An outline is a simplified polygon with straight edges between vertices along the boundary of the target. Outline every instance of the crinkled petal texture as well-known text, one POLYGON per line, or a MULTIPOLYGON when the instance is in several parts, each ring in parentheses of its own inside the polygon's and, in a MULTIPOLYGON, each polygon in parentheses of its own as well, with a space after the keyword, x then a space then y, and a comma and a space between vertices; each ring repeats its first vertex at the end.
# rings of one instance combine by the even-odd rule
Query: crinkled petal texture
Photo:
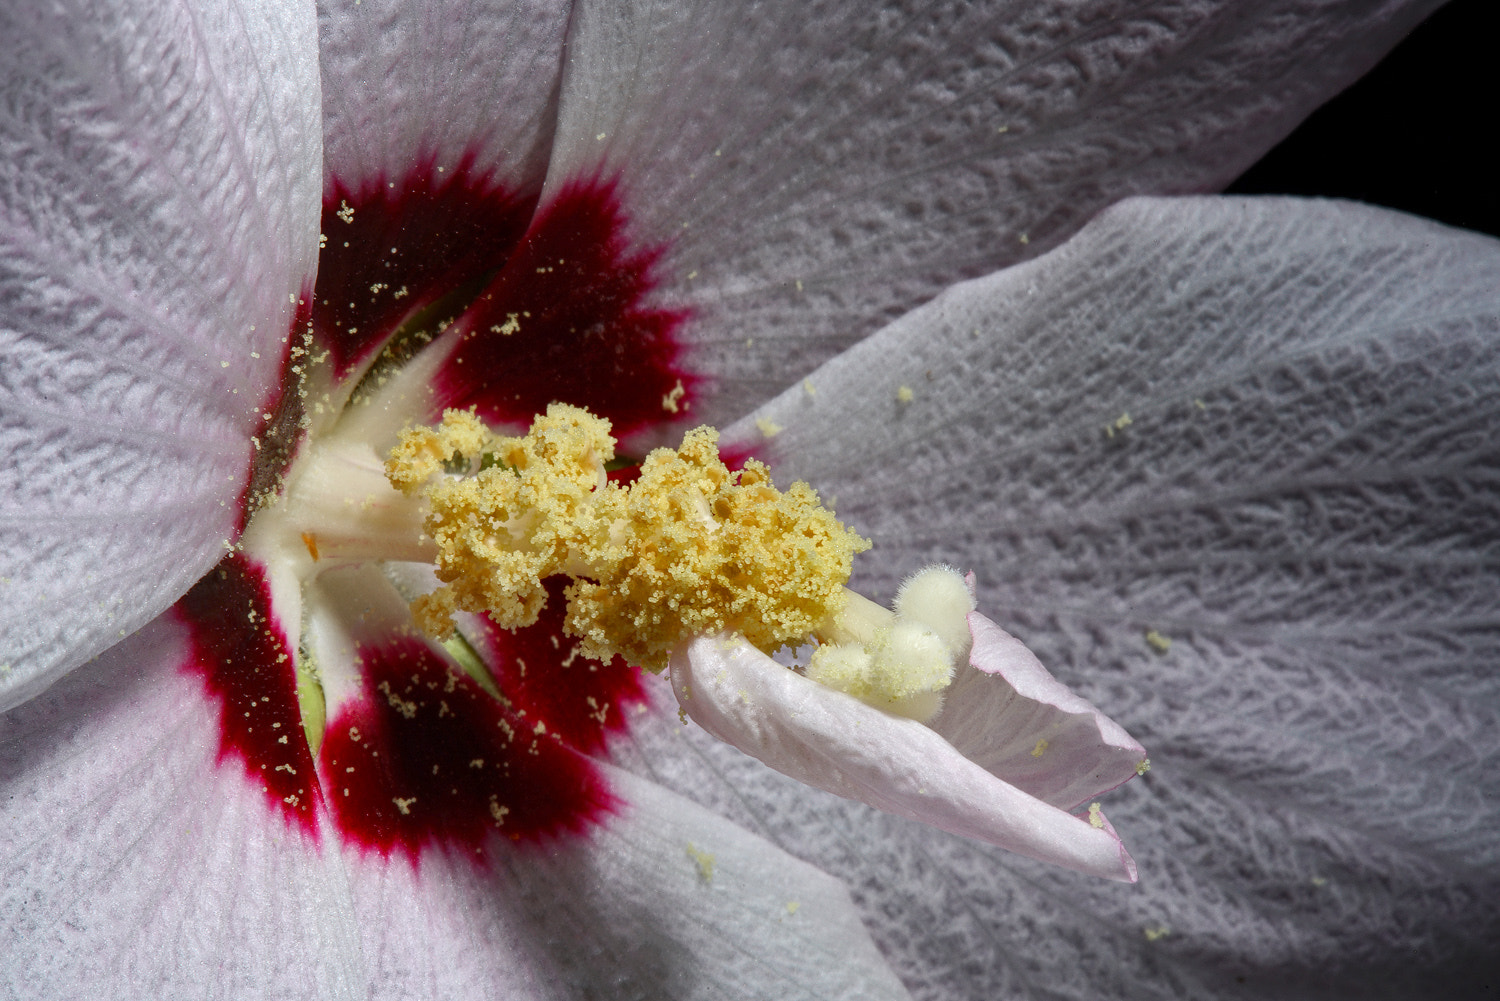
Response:
MULTIPOLYGON (((695 639, 672 657, 671 682, 682 710, 708 732, 799 781, 955 833, 982 840, 1033 858, 1097 876, 1133 883, 1137 868, 1113 831, 1102 820, 1097 827, 1019 789, 966 758, 936 732, 916 720, 891 715, 789 670, 739 637, 695 639)), ((1099 785, 1103 789, 1124 780, 1122 775, 1099 785)))
POLYGON ((320 169, 315 24, 311 8, 235 0, 207 4, 124 0, 112 3, 11 4, 0 16, 0 200, 0 452, 6 456, 0 495, 0 708, 15 704, 161 612, 216 560, 234 533, 255 430, 281 360, 298 293, 309 287, 316 260, 320 169))
POLYGON ((785 998, 894 1001, 909 996, 871 942, 842 884, 699 806, 627 773, 607 768, 613 789, 629 802, 628 813, 584 841, 572 841, 514 855, 493 871, 477 879, 469 859, 448 855, 425 857, 419 873, 405 866, 361 865, 351 873, 355 909, 364 925, 365 956, 382 998, 439 997, 502 997, 568 999, 598 996, 650 999, 785 998))
POLYGON ((328 179, 356 189, 369 182, 400 180, 421 162, 455 168, 461 163, 494 182, 535 194, 544 175, 556 120, 556 105, 569 4, 563 0, 466 0, 462 3, 398 0, 327 0, 319 5, 326 171, 328 179))
POLYGON ((163 618, 0 719, 0 862, 0 997, 148 999, 189 997, 344 998, 361 996, 362 965, 345 872, 335 852, 292 830, 271 810, 260 791, 219 765, 218 722, 197 679, 167 666, 187 656, 185 637, 163 618))
POLYGON ((0 955, 0 997, 159 999, 181 997, 574 999, 602 991, 611 997, 680 999, 715 998, 891 999, 908 996, 874 947, 843 885, 696 804, 609 766, 599 765, 624 807, 591 835, 528 848, 495 839, 486 852, 494 865, 478 865, 462 851, 430 849, 416 865, 398 854, 382 858, 287 825, 221 750, 216 712, 197 679, 172 667, 185 656, 186 637, 163 618, 0 721, 0 955))
POLYGON ((574 14, 548 191, 599 170, 623 176, 626 203, 645 246, 670 241, 668 306, 693 310, 693 367, 720 379, 719 388, 688 416, 718 423, 736 418, 831 355, 958 280, 984 274, 1055 246, 1106 205, 1128 194, 1204 192, 1228 182, 1316 106, 1355 78, 1437 4, 1423 0, 1149 0, 1008 0, 955 4, 884 2, 585 0, 574 14))
MULTIPOLYGON (((982 610, 1024 640, 1062 681, 1105 710, 1151 750, 1152 770, 1105 801, 1140 869, 1136 888, 1082 880, 805 791, 674 725, 639 735, 653 773, 850 881, 885 951, 918 997, 1471 997, 1500 975, 1500 746, 1500 243, 1357 205, 1303 200, 1128 200, 1048 256, 953 290, 812 375, 761 411, 786 430, 759 445, 781 476, 805 476, 876 544, 856 587, 889 595, 901 570, 936 558, 978 567, 982 610)), ((750 421, 725 431, 729 442, 761 439, 750 421)))

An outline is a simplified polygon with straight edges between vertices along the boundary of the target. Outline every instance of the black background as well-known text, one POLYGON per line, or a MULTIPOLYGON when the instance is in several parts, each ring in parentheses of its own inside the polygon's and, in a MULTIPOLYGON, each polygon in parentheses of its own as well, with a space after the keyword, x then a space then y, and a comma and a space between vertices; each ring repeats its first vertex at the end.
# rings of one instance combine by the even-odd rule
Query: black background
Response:
POLYGON ((1232 184, 1229 193, 1315 195, 1355 199, 1433 218, 1449 224, 1500 235, 1500 162, 1494 149, 1500 144, 1500 72, 1500 3, 1495 0, 1456 0, 1430 17, 1363 79, 1313 114, 1302 126, 1232 184))

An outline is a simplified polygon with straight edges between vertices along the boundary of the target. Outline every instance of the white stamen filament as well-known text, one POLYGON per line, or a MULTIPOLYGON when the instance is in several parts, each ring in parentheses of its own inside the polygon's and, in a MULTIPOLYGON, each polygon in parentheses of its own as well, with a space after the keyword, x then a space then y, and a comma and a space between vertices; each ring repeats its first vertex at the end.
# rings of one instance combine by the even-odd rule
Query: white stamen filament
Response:
POLYGON ((243 539, 245 548, 273 561, 287 561, 297 568, 297 576, 304 580, 324 570, 363 562, 391 560, 432 563, 439 552, 422 525, 429 509, 422 498, 405 496, 391 486, 384 472, 384 459, 367 443, 338 436, 311 443, 307 454, 299 458, 278 502, 256 514, 243 539))

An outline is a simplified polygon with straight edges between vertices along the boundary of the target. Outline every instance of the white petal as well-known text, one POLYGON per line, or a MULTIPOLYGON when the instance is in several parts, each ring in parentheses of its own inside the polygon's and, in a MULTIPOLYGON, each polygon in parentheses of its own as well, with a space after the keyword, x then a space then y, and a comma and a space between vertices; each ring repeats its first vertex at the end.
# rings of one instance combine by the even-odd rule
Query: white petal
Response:
MULTIPOLYGON (((1147 983, 1164 996, 1456 994, 1493 976, 1500 923, 1500 836, 1493 803, 1500 801, 1500 539, 1500 243, 1390 213, 1339 203, 1207 199, 1125 202, 1049 256, 956 289, 815 373, 816 398, 794 388, 758 414, 786 428, 768 444, 777 476, 804 476, 837 499, 840 515, 876 540, 862 586, 877 594, 909 567, 940 559, 978 567, 982 610, 1017 633, 1057 675, 1150 747, 1153 770, 1110 797, 1111 814, 1140 861, 1141 889, 1129 896, 1028 872, 939 839, 909 840, 886 865, 917 857, 946 875, 885 892, 877 871, 846 863, 839 842, 806 835, 810 858, 871 894, 871 909, 985 915, 968 944, 979 952, 971 975, 928 965, 919 980, 972 996, 1015 988, 1002 969, 1023 965, 1062 997, 1097 996, 1103 984, 1147 983), (1005 916, 1018 907, 1034 915, 1036 934, 1005 916), (964 905, 926 899, 962 885, 964 905)), ((924 962, 931 939, 907 945, 894 927, 877 935, 899 968, 924 962)), ((758 808, 780 818, 798 809, 781 793, 758 808)), ((750 420, 725 438, 752 439, 750 420)))
POLYGON ((439 851, 424 856, 420 869, 339 848, 338 835, 326 825, 319 840, 291 829, 244 777, 240 761, 219 759, 218 711, 196 680, 176 669, 187 651, 175 627, 161 619, 0 721, 0 955, 0 996, 143 998, 214 996, 323 998, 502 997, 572 998, 618 986, 660 998, 778 997, 899 999, 907 996, 873 948, 843 885, 691 803, 602 764, 623 808, 594 836, 511 853, 492 871, 439 851))
POLYGON ((881 712, 845 694, 820 685, 780 665, 741 640, 703 638, 674 655, 671 668, 672 687, 683 710, 708 732, 797 780, 959 834, 989 842, 1030 857, 1094 875, 1134 882, 1135 866, 1112 830, 1095 827, 1015 788, 971 762, 928 727, 915 721, 881 712))
POLYGON ((1025 792, 1061 809, 1070 810, 1134 777, 1146 753, 1139 743, 1098 709, 1059 683, 1024 645, 978 612, 968 615, 974 649, 946 692, 942 711, 929 725, 963 756, 1025 792))
POLYGON ((5 472, 0 477, 0 708, 14 704, 161 612, 220 556, 235 526, 251 453, 249 440, 278 372, 296 295, 310 285, 315 263, 320 171, 314 25, 311 9, 246 2, 13 5, 0 15, 0 199, 0 357, 0 448, 5 472))
POLYGON ((624 174, 625 205, 643 242, 671 241, 669 302, 693 309, 696 370, 721 378, 718 397, 693 410, 695 419, 733 418, 847 345, 958 279, 979 275, 1053 247, 1099 210, 1124 195, 1206 190, 1225 184, 1314 108, 1365 70, 1434 4, 1227 0, 1133 3, 1010 0, 933 8, 879 3, 591 1, 576 12, 549 186, 601 169, 624 174))
POLYGON ((220 761, 217 709, 207 703, 200 682, 176 669, 184 655, 183 640, 162 619, 27 704, 0 718, 0 939, 0 996, 64 998, 291 997, 364 998, 363 977, 349 893, 338 854, 285 825, 235 760, 220 761))
MULTIPOLYGON (((349 851, 350 874, 377 997, 576 997, 607 983, 615 993, 664 998, 734 997, 895 998, 906 994, 879 957, 841 884, 709 812, 634 776, 595 762, 621 811, 584 838, 563 837, 543 846, 489 845, 490 869, 453 850, 426 850, 416 871, 398 852, 389 860, 349 851)), ((364 692, 332 669, 353 663, 355 646, 401 634, 388 623, 406 608, 382 576, 365 571, 343 570, 325 574, 314 591, 307 637, 322 672, 330 717, 364 692)), ((420 587, 431 583, 413 565, 403 579, 420 587)))
POLYGON ((458 3, 399 0, 326 0, 319 4, 326 171, 354 189, 364 181, 399 178, 428 158, 451 171, 467 157, 480 175, 494 170, 493 180, 534 192, 542 181, 555 123, 555 106, 569 4, 560 0, 468 0, 458 3))
POLYGON ((355 867, 352 878, 360 912, 371 917, 361 927, 381 998, 522 996, 566 998, 606 995, 671 999, 747 998, 896 999, 908 996, 874 948, 841 884, 701 807, 624 772, 601 764, 612 788, 626 804, 622 813, 587 838, 504 852, 495 870, 481 873, 468 858, 433 851, 423 857, 419 871, 399 859, 385 863, 370 858, 355 867), (491 961, 496 953, 514 956, 506 965, 491 961))

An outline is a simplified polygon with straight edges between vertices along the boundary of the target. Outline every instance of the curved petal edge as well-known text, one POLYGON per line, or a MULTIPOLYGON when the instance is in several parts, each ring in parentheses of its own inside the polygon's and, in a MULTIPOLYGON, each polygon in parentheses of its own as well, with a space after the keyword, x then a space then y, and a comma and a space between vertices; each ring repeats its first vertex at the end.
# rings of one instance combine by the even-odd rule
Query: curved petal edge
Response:
POLYGON ((684 713, 710 733, 781 772, 804 783, 939 828, 1084 873, 1127 882, 1136 880, 1136 866, 1118 837, 1096 809, 1084 820, 1019 790, 968 759, 933 730, 913 720, 888 715, 849 696, 810 681, 734 637, 697 639, 675 654, 670 667, 673 690, 684 713))
POLYGON ((1147 751, 1117 723, 1052 676, 1027 646, 977 611, 967 616, 973 645, 967 664, 961 667, 948 691, 943 710, 929 725, 964 756, 1005 781, 1060 809, 1070 810, 1136 776, 1143 768, 1147 751))

